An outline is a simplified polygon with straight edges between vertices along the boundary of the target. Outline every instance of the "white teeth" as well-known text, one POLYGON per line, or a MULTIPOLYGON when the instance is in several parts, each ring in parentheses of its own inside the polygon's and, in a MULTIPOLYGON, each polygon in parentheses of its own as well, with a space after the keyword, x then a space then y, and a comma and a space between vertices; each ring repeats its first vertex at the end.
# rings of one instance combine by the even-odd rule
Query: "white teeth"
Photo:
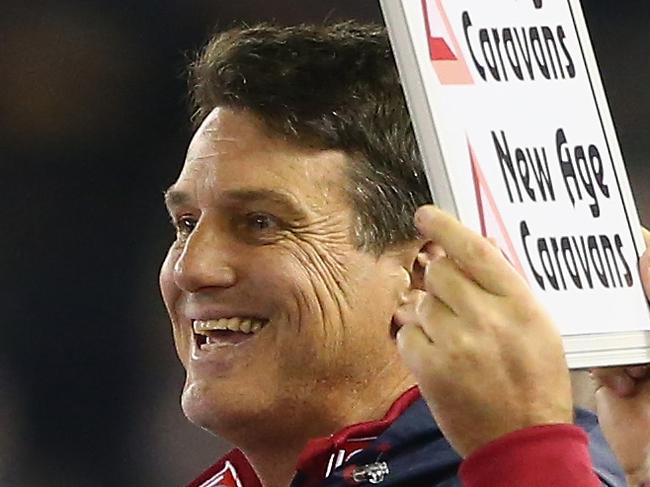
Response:
POLYGON ((240 326, 240 331, 244 333, 250 333, 251 331, 251 320, 249 319, 245 320, 243 320, 240 326))
POLYGON ((231 318, 224 318, 212 320, 193 320, 193 329, 196 334, 208 335, 210 331, 225 330, 246 333, 256 333, 263 327, 264 321, 246 318, 233 317, 231 318))
POLYGON ((227 319, 221 319, 217 320, 193 320, 193 328, 195 333, 199 333, 211 331, 216 330, 227 330, 227 319))
POLYGON ((227 324, 227 329, 233 331, 240 331, 240 326, 241 322, 242 321, 237 318, 229 318, 227 324))

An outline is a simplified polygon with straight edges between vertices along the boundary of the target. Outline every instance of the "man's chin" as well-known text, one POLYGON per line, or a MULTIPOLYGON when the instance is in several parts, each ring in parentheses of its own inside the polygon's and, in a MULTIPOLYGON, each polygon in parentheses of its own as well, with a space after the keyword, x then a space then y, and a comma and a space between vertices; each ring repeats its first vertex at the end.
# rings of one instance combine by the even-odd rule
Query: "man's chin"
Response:
POLYGON ((227 437, 237 436, 242 428, 249 427, 256 423, 256 418, 263 417, 262 411, 255 407, 255 400, 246 400, 243 394, 230 394, 226 392, 218 391, 206 384, 194 383, 185 386, 181 398, 182 409, 189 422, 216 435, 227 437))

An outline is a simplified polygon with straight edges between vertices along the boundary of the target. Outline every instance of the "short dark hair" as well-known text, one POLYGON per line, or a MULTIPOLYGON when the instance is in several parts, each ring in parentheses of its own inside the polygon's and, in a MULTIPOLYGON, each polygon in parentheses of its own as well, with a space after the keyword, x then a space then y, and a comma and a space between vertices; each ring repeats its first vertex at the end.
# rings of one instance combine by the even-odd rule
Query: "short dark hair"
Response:
POLYGON ((432 201, 386 31, 382 26, 349 21, 328 25, 304 25, 284 27, 266 24, 230 29, 213 37, 190 66, 190 87, 194 110, 194 121, 197 125, 217 106, 250 111, 259 117, 270 130, 294 142, 320 148, 341 150, 351 156, 354 162, 350 164, 346 192, 358 217, 353 231, 359 247, 379 254, 390 246, 417 238, 412 219, 416 207, 432 201))

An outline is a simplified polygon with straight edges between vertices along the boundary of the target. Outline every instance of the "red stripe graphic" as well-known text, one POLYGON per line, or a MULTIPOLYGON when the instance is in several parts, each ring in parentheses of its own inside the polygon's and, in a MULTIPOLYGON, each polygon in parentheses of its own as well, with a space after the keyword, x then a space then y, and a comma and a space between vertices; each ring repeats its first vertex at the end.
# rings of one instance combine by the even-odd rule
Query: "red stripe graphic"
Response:
POLYGON ((454 34, 453 28, 445 11, 442 0, 421 0, 424 27, 426 32, 428 50, 431 63, 440 83, 444 85, 455 84, 473 84, 473 80, 463 56, 460 46, 454 34))
POLYGON ((512 242, 491 190, 482 171, 470 142, 467 140, 470 158, 472 174, 480 223, 481 232, 484 237, 496 237, 497 243, 505 257, 510 262, 520 275, 526 278, 523 267, 512 242), (491 214, 496 223, 496 232, 492 233, 488 231, 487 226, 486 210, 491 214))
POLYGON ((446 42, 443 38, 439 37, 429 37, 429 46, 430 56, 431 60, 451 60, 449 61, 457 60, 457 58, 451 50, 446 42))

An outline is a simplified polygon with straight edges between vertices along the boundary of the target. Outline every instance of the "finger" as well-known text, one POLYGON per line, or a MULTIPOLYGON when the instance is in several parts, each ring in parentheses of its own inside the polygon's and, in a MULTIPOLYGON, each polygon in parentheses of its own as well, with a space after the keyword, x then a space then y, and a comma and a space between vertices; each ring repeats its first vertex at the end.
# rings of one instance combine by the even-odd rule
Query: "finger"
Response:
POLYGON ((644 227, 641 228, 646 245, 647 248, 650 248, 650 230, 649 230, 644 227))
POLYGON ((459 269, 455 262, 448 258, 440 258, 426 265, 424 280, 425 290, 436 297, 452 310, 454 314, 472 318, 485 309, 487 300, 492 296, 459 269))
POLYGON ((421 290, 411 290, 405 297, 405 301, 400 305, 394 314, 392 320, 395 325, 400 328, 409 324, 416 324, 418 320, 416 309, 420 301, 426 296, 426 292, 421 290))
POLYGON ((423 247, 419 255, 417 256, 424 255, 429 255, 435 258, 447 256, 446 255, 443 247, 432 241, 428 241, 423 247))
POLYGON ((646 250, 642 255, 639 261, 639 265, 640 275, 647 299, 650 299, 650 231, 642 227, 642 231, 646 245, 646 250))
POLYGON ((430 239, 443 247, 447 255, 457 262, 462 270, 466 272, 482 287, 491 293, 503 296, 527 289, 525 281, 512 267, 503 256, 500 250, 489 243, 486 239, 462 225, 457 219, 433 206, 429 205, 418 208, 415 217, 415 224, 424 238, 430 239))
POLYGON ((432 342, 436 342, 436 337, 447 332, 444 330, 448 327, 457 325, 457 315, 443 302, 431 294, 426 294, 417 305, 415 310, 417 315, 417 324, 421 327, 423 331, 432 342))
POLYGON ((424 271, 428 262, 445 256, 444 249, 440 246, 429 240, 422 248, 418 254, 411 273, 412 275, 412 286, 416 289, 420 289, 424 290, 424 271))
POLYGON ((648 365, 641 365, 637 366, 625 367, 625 372, 631 377, 635 379, 642 379, 649 376, 648 375, 650 369, 648 365))
POLYGON ((625 368, 621 367, 610 367, 606 368, 592 369, 592 376, 596 382, 597 388, 606 387, 611 390, 620 397, 624 397, 632 395, 635 390, 635 380, 627 374, 625 368))
POLYGON ((435 357, 435 345, 418 325, 410 324, 401 328, 397 334, 396 340, 398 350, 404 362, 411 371, 418 376, 431 367, 426 365, 431 363, 435 357))

